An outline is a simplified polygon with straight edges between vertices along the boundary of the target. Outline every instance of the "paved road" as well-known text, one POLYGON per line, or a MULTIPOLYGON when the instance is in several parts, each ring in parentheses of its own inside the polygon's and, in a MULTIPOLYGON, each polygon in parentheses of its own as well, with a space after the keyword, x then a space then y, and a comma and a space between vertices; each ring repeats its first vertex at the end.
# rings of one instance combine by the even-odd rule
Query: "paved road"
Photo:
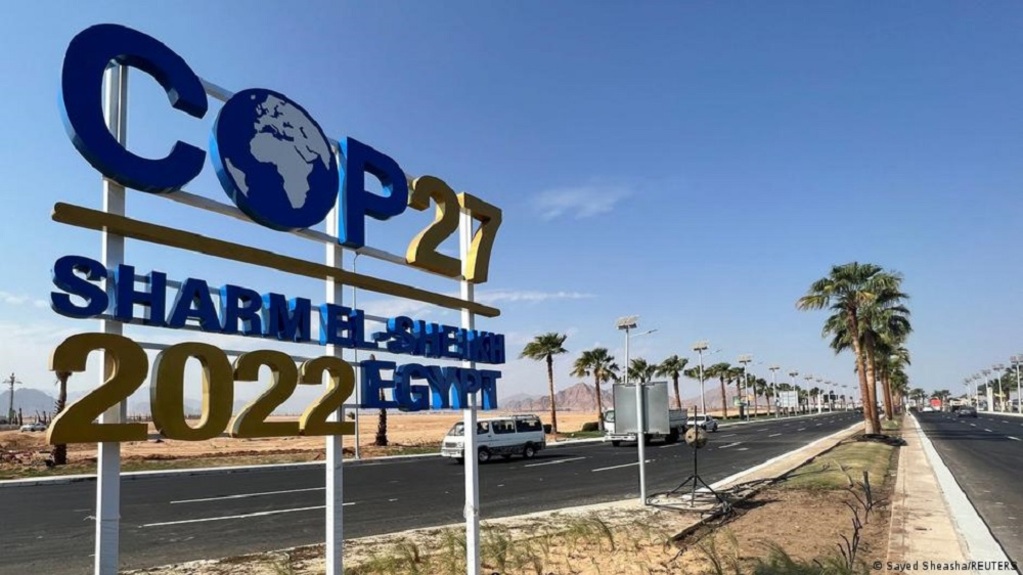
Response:
MULTIPOLYGON (((121 568, 139 568, 204 558, 215 558, 324 541, 324 472, 321 465, 297 469, 275 469, 194 476, 145 477, 122 482, 121 568)), ((534 459, 497 460, 481 466, 481 518, 488 519, 639 496, 635 447, 592 443, 557 447, 542 452, 534 459)), ((351 538, 463 522, 464 474, 462 466, 440 457, 362 462, 345 466, 345 536, 351 538)), ((93 549, 95 482, 85 482, 0 488, 0 509, 5 525, 0 551, 0 574, 31 573, 61 574, 90 572, 93 549)), ((749 423, 720 428, 700 455, 701 475, 709 484, 851 425, 860 417, 850 412, 818 416, 749 423)), ((667 446, 655 443, 647 448, 648 494, 674 489, 691 471, 691 451, 683 443, 667 446)))
POLYGON ((1019 490, 1019 479, 1023 466, 1023 418, 985 413, 979 414, 977 418, 957 418, 952 414, 940 412, 917 413, 918 421, 946 465, 1010 559, 1023 565, 1023 490, 1019 490))

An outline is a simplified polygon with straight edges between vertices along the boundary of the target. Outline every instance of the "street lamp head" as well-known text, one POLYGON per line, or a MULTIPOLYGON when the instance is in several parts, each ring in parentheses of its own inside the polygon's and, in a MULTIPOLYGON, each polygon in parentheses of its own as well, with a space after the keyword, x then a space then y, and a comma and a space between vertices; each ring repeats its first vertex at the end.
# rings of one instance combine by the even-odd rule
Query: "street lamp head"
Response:
POLYGON ((692 347, 693 351, 701 352, 706 350, 710 347, 707 341, 698 341, 692 347))
POLYGON ((740 355, 737 361, 742 364, 747 364, 751 362, 752 360, 752 356, 748 354, 743 354, 745 355, 740 355))
POLYGON ((638 323, 638 316, 634 315, 632 316, 626 316, 619 318, 616 322, 616 328, 623 330, 633 329, 637 327, 638 323))
POLYGON ((997 371, 1000 371, 1004 369, 1004 364, 998 363, 1000 364, 997 364, 993 365, 993 369, 997 371))
POLYGON ((799 372, 795 370, 792 371, 788 373, 788 375, 793 378, 799 375, 799 372))
POLYGON ((780 366, 776 365, 773 365, 768 368, 773 372, 775 372, 781 369, 780 366))

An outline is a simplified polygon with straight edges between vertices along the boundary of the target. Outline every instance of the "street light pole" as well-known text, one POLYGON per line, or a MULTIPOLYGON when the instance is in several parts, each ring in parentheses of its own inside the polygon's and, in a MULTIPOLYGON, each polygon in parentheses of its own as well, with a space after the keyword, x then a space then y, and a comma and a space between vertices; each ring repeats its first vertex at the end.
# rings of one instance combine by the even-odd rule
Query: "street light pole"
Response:
POLYGON ((705 384, 703 360, 703 352, 708 349, 709 346, 707 341, 699 341, 691 348, 699 353, 699 377, 701 389, 701 409, 705 418, 707 413, 706 406, 705 384))
POLYGON ((1023 358, 1019 355, 1014 355, 1010 358, 1012 365, 1016 368, 1017 384, 1017 413, 1023 413, 1023 395, 1021 395, 1020 372, 1020 363, 1023 362, 1023 358))
MULTIPOLYGON (((777 365, 773 365, 769 368, 772 373, 772 381, 771 394, 773 399, 775 403, 773 414, 776 418, 779 417, 778 410, 777 402, 776 381, 776 373, 781 367, 777 365)), ((771 408, 770 401, 768 405, 769 411, 771 408)))
MULTIPOLYGON (((793 391, 797 393, 797 403, 796 407, 798 410, 798 391, 796 388, 796 378, 799 374, 799 372, 795 370, 788 373, 791 379, 793 391)), ((790 411, 792 406, 789 406, 790 411)))
MULTIPOLYGON (((638 457, 640 492, 640 503, 645 506, 647 502, 645 475, 645 432, 647 427, 644 416, 642 392, 644 382, 638 381, 635 384, 636 391, 635 395, 636 401, 637 429, 636 436, 638 457)), ((617 328, 625 331, 626 337, 625 347, 626 361, 626 385, 629 381, 629 343, 631 330, 637 327, 638 316, 627 316, 619 319, 616 323, 617 328)), ((638 335, 646 335, 657 330, 653 329, 638 335)))
POLYGON ((1002 390, 1002 377, 1005 375, 1006 367, 1004 363, 996 363, 991 367, 994 371, 994 378, 998 383, 998 401, 1002 406, 1002 411, 1006 412, 1006 397, 1002 390))
POLYGON ((992 390, 989 378, 988 377, 992 371, 989 369, 982 369, 980 373, 982 374, 985 386, 985 395, 989 395, 992 397, 992 401, 988 405, 988 411, 994 412, 994 408, 993 393, 988 393, 992 390))
MULTIPOLYGON (((806 382, 808 395, 814 378, 812 374, 808 374, 803 377, 806 382)), ((823 413, 823 407, 820 398, 819 391, 816 397, 817 409, 818 407, 818 414, 823 413)), ((809 398, 808 401, 809 404, 809 398)))
POLYGON ((737 361, 743 365, 743 390, 740 399, 740 406, 743 408, 742 411, 744 415, 741 419, 749 420, 749 414, 745 401, 748 394, 748 377, 747 366, 752 360, 752 356, 747 354, 739 356, 737 361))

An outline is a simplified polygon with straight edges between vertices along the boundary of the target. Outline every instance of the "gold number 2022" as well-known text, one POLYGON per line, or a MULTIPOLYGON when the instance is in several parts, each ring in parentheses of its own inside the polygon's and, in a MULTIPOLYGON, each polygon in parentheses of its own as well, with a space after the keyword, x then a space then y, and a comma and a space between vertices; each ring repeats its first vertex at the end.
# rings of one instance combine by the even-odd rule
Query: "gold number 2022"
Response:
MULTIPOLYGON (((153 364, 150 400, 154 425, 163 436, 172 439, 195 441, 215 438, 225 431, 232 437, 262 437, 304 435, 347 435, 355 433, 353 422, 328 421, 330 414, 337 412, 354 391, 354 369, 340 358, 327 356, 309 360, 298 366, 286 354, 268 349, 241 354, 232 365, 223 351, 209 344, 189 342, 172 346, 159 353, 153 364), (329 377, 326 391, 295 421, 266 421, 274 409, 289 398, 298 384, 320 385, 325 374, 329 377), (202 414, 194 427, 187 422, 183 395, 185 364, 190 358, 200 362, 202 378, 202 414), (257 381, 259 369, 262 365, 271 368, 271 386, 232 417, 235 383, 257 381)), ((48 431, 48 442, 52 444, 106 442, 144 441, 149 434, 145 423, 97 423, 96 419, 104 412, 127 398, 142 385, 149 370, 148 359, 141 346, 125 336, 100 333, 86 333, 69 337, 54 350, 50 363, 51 371, 84 372, 88 355, 104 349, 108 362, 107 377, 103 384, 72 404, 54 419, 48 431)))

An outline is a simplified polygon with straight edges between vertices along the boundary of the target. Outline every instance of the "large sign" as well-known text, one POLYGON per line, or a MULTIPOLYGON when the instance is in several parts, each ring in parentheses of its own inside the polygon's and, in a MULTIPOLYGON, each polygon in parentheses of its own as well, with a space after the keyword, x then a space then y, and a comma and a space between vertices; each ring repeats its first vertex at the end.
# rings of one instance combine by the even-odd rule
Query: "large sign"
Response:
MULTIPOLYGON (((364 250, 366 219, 390 220, 410 208, 420 211, 436 205, 436 219, 410 241, 403 260, 408 266, 477 284, 487 282, 492 246, 501 221, 501 210, 470 194, 455 192, 444 180, 430 175, 409 179, 395 159, 353 138, 330 139, 308 110, 282 93, 267 89, 244 89, 227 98, 213 122, 207 150, 180 141, 172 142, 164 158, 143 158, 125 147, 108 126, 102 99, 104 76, 111 62, 143 71, 162 85, 171 106, 189 118, 204 119, 210 110, 206 85, 182 57, 156 39, 121 25, 103 24, 86 29, 71 41, 65 57, 61 81, 62 114, 69 137, 80 154, 108 180, 143 193, 176 195, 199 175, 208 156, 227 199, 249 219, 275 232, 303 230, 319 225, 336 212, 336 242, 347 249, 364 250), (460 212, 477 222, 463 260, 440 253, 437 246, 458 230, 460 212), (366 175, 380 181, 382 194, 367 191, 366 175)), ((50 443, 132 441, 146 438, 144 424, 94 422, 98 416, 136 391, 148 376, 151 387, 151 409, 157 429, 168 438, 204 440, 225 432, 238 437, 348 434, 352 424, 326 419, 346 402, 356 386, 353 366, 330 354, 297 364, 289 355, 269 349, 240 354, 232 362, 223 350, 205 343, 183 342, 160 351, 152 365, 141 345, 119 334, 87 333, 69 337, 52 353, 51 370, 81 372, 90 353, 104 349, 114 366, 107 380, 55 418, 49 432, 50 443), (182 394, 185 362, 197 359, 203 372, 203 416, 197 427, 186 425, 182 394), (328 388, 296 421, 265 421, 301 385, 320 384, 326 376, 328 388), (261 367, 271 368, 271 387, 236 414, 232 413, 235 383, 256 380, 261 367)), ((505 363, 504 337, 500 334, 427 322, 405 316, 387 317, 380 330, 369 330, 364 311, 329 302, 319 303, 264 288, 229 284, 214 286, 200 277, 170 279, 161 271, 120 263, 112 267, 79 254, 58 257, 52 271, 51 309, 66 317, 111 319, 155 328, 182 329, 287 342, 309 343, 431 359, 460 360, 465 365, 505 363)), ((57 202, 54 221, 302 276, 321 279, 490 317, 500 310, 456 297, 99 210, 57 202)), ((462 408, 470 395, 480 392, 482 409, 496 408, 499 370, 370 359, 360 362, 362 406, 408 410, 462 408)))

